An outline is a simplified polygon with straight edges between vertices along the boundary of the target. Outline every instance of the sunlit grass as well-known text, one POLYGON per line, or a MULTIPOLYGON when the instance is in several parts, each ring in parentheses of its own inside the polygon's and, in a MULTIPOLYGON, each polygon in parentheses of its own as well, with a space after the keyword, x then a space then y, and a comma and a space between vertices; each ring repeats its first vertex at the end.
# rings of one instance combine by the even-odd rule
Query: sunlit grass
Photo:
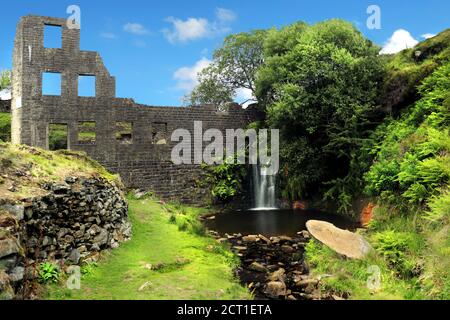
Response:
MULTIPOLYGON (((251 297, 247 290, 238 284, 232 275, 232 266, 235 261, 233 255, 211 238, 179 230, 179 225, 170 222, 171 213, 166 207, 151 199, 137 200, 130 198, 130 216, 133 226, 133 238, 105 256, 92 271, 83 278, 81 284, 81 290, 69 290, 59 286, 49 287, 47 299, 247 299, 251 297), (157 270, 148 270, 148 265, 161 265, 157 270)), ((201 209, 185 208, 192 216, 194 211, 200 213, 201 209)))

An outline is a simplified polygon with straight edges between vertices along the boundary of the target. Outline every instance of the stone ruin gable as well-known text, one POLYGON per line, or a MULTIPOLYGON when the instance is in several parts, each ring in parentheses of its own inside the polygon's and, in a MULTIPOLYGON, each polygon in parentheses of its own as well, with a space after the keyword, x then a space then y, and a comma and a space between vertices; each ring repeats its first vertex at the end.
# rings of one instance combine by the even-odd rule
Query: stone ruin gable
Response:
POLYGON ((49 124, 67 124, 69 149, 83 151, 112 171, 120 174, 127 187, 150 189, 165 199, 176 199, 192 203, 201 203, 207 194, 207 190, 199 190, 198 185, 202 172, 198 165, 173 165, 170 160, 171 149, 177 142, 171 143, 171 134, 175 129, 182 128, 189 130, 193 136, 194 121, 203 121, 203 132, 209 128, 216 128, 222 130, 243 128, 249 123, 262 117, 254 108, 243 109, 238 105, 231 106, 227 112, 220 112, 213 106, 191 107, 159 107, 137 104, 131 99, 115 98, 115 78, 110 75, 97 51, 79 51, 80 30, 67 28, 65 19, 36 16, 27 16, 21 18, 17 28, 14 46, 13 65, 12 132, 12 142, 48 149, 49 124), (56 72, 61 74, 61 96, 47 96, 42 94, 42 76, 43 72, 56 72), (45 25, 61 26, 62 44, 61 48, 44 48, 44 29, 45 25), (78 97, 78 75, 96 76, 95 97, 78 97), (95 142, 87 143, 78 141, 78 130, 80 122, 88 122, 95 123, 95 142), (116 122, 127 122, 132 126, 131 139, 125 143, 116 139, 116 122))

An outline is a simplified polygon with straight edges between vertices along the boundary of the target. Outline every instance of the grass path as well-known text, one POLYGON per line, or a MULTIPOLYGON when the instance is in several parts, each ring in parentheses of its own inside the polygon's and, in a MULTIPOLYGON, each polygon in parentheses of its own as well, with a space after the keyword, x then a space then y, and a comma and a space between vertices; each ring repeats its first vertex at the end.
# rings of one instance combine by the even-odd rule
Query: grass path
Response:
MULTIPOLYGON (((235 261, 235 257, 211 238, 197 235, 179 230, 177 225, 169 222, 169 213, 158 203, 154 199, 136 200, 130 199, 130 218, 133 224, 133 239, 107 254, 98 264, 82 277, 80 290, 70 290, 61 285, 54 285, 47 288, 47 299, 246 299, 251 298, 247 290, 241 286, 232 278, 232 265, 235 261), (144 266, 150 264, 154 265, 163 264, 163 267, 157 270, 150 270, 144 266)), ((185 212, 198 215, 201 209, 191 208, 182 208, 185 212)))

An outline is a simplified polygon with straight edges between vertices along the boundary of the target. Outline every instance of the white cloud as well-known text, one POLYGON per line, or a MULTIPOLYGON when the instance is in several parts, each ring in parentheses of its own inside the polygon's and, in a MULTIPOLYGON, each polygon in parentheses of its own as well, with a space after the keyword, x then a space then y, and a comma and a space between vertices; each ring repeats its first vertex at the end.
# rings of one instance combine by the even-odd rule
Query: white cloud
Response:
POLYGON ((216 15, 217 19, 221 22, 230 22, 235 20, 236 18, 236 14, 232 11, 228 9, 222 8, 217 8, 216 11, 216 15))
POLYGON ((435 34, 430 33, 426 33, 420 36, 423 37, 421 38, 427 39, 431 38, 437 35, 435 34))
POLYGON ((176 88, 183 91, 188 92, 192 90, 198 83, 198 73, 211 64, 210 60, 206 58, 202 58, 196 62, 193 66, 187 67, 182 67, 176 70, 173 76, 176 81, 177 79, 177 84, 176 88))
POLYGON ((128 23, 124 25, 123 30, 126 32, 138 35, 145 35, 149 33, 149 32, 142 24, 136 23, 128 23))
POLYGON ((417 40, 413 38, 411 34, 407 31, 403 29, 397 29, 385 44, 379 54, 393 54, 401 51, 405 49, 414 47, 418 42, 417 40))
POLYGON ((185 21, 171 17, 169 17, 165 20, 173 24, 172 30, 166 29, 163 30, 164 34, 168 40, 172 43, 179 42, 185 42, 189 40, 199 39, 208 35, 209 34, 210 26, 208 20, 203 18, 189 18, 185 21))
POLYGON ((195 18, 191 17, 185 20, 172 17, 166 18, 166 21, 172 24, 171 28, 162 29, 167 40, 172 43, 181 43, 208 37, 212 37, 230 31, 228 24, 237 18, 234 12, 230 10, 222 8, 216 8, 216 19, 212 22, 204 18, 195 18))
POLYGON ((102 38, 109 39, 115 39, 116 37, 117 36, 113 33, 109 32, 104 32, 100 33, 100 35, 102 38))

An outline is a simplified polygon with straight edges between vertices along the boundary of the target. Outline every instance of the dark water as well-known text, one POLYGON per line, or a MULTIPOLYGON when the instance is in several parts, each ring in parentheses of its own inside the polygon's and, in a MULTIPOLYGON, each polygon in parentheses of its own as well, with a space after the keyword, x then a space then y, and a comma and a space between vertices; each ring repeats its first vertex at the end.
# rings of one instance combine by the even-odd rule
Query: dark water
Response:
POLYGON ((226 233, 231 234, 235 233, 248 234, 262 234, 266 236, 277 236, 281 235, 294 236, 298 232, 302 230, 306 230, 306 222, 309 220, 320 220, 329 222, 342 229, 355 229, 358 224, 340 215, 310 210, 273 210, 251 211, 234 211, 217 214, 214 220, 206 220, 205 224, 209 229, 217 231, 222 234, 226 233))

